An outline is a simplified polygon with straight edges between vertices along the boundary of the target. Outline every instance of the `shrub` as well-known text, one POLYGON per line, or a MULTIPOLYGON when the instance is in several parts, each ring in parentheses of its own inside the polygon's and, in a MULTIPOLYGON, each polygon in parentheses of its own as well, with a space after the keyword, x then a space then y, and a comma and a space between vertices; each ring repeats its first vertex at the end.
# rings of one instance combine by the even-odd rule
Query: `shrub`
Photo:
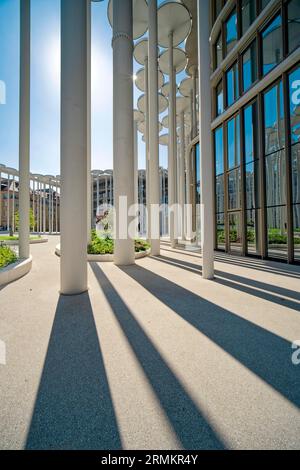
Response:
MULTIPOLYGON (((114 250, 114 241, 109 235, 99 238, 95 230, 92 230, 91 242, 88 246, 88 254, 113 254, 114 250)), ((145 251, 149 249, 150 245, 147 241, 139 239, 135 239, 135 251, 138 252, 145 251)))
POLYGON ((0 268, 3 268, 12 263, 16 262, 17 260, 17 256, 13 250, 8 247, 4 245, 2 246, 0 246, 0 268))

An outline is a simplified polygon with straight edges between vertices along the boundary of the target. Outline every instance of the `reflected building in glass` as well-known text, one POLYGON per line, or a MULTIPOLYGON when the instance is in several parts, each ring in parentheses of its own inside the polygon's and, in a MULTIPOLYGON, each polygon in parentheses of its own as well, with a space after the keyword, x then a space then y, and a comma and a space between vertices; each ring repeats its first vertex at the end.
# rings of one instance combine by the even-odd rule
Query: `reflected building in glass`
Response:
POLYGON ((300 0, 240 0, 212 0, 211 5, 211 40, 212 62, 211 84, 212 92, 212 137, 214 152, 215 236, 215 248, 226 252, 285 261, 291 263, 300 262, 300 0))

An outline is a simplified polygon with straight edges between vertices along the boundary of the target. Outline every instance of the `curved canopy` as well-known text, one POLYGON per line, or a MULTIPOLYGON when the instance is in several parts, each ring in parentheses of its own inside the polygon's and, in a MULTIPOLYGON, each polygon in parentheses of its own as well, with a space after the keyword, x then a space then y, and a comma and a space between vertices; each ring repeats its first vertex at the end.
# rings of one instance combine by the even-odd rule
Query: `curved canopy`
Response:
MULTIPOLYGON (((137 87, 140 91, 145 92, 145 70, 144 68, 137 70, 136 76, 135 83, 137 87)), ((163 73, 159 70, 158 71, 158 89, 160 89, 164 84, 164 77, 163 73)))
MULTIPOLYGON (((174 68, 176 72, 177 73, 181 72, 186 66, 187 60, 186 55, 183 49, 178 48, 174 48, 173 51, 173 58, 174 68)), ((166 74, 169 74, 169 51, 167 50, 160 55, 159 60, 159 66, 162 72, 166 74)))
MULTIPOLYGON (((167 108, 168 106, 168 102, 167 98, 160 93, 158 95, 158 99, 159 113, 160 113, 164 112, 167 108)), ((138 110, 145 114, 146 110, 146 105, 145 94, 144 94, 140 96, 137 103, 138 110)))
POLYGON ((187 8, 181 3, 173 1, 169 1, 163 3, 158 9, 158 43, 160 47, 169 48, 169 36, 172 31, 173 33, 173 46, 177 46, 185 40, 189 33, 191 29, 191 19, 190 14, 187 8))
MULTIPOLYGON (((144 35, 148 28, 148 5, 146 0, 133 0, 133 38, 134 40, 138 39, 144 35)), ((108 9, 107 13, 109 22, 112 28, 113 24, 113 13, 112 0, 109 0, 108 9)))

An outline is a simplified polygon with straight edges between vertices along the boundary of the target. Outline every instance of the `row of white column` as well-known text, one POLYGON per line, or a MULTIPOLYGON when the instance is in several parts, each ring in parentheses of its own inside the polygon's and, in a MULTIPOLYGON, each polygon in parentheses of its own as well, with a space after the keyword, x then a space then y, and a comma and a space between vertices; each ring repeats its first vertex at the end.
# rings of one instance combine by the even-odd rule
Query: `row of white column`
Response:
MULTIPOLYGON (((90 89, 90 21, 91 9, 89 0, 62 0, 61 5, 61 293, 66 294, 77 294, 87 290, 87 247, 90 207, 88 196, 90 189, 90 89)), ((128 228, 134 217, 127 210, 134 202, 134 145, 133 119, 128 119, 133 113, 133 66, 132 61, 133 35, 132 0, 113 0, 113 60, 114 118, 113 122, 114 156, 114 200, 116 212, 116 234, 114 259, 116 264, 123 265, 135 263, 134 241, 124 233, 124 227, 128 228)), ((213 234, 212 187, 212 163, 210 143, 210 105, 207 101, 210 95, 209 21, 209 0, 198 0, 199 36, 199 117, 202 187, 202 235, 203 275, 207 278, 213 277, 212 246, 213 234)), ((29 257, 29 189, 30 105, 30 0, 22 0, 21 6, 20 111, 20 256, 29 257)), ((151 202, 151 225, 159 228, 159 212, 154 210, 159 201, 158 121, 157 46, 157 0, 149 0, 149 157, 149 198, 151 202)), ((172 158, 169 162, 169 203, 175 200, 174 156, 176 149, 176 133, 174 105, 175 98, 174 87, 170 88, 170 146, 172 158)), ((159 233, 151 231, 152 254, 159 254, 159 233)), ((170 32, 170 83, 174 82, 172 60, 173 40, 170 32)), ((176 222, 171 215, 171 226, 176 222)))

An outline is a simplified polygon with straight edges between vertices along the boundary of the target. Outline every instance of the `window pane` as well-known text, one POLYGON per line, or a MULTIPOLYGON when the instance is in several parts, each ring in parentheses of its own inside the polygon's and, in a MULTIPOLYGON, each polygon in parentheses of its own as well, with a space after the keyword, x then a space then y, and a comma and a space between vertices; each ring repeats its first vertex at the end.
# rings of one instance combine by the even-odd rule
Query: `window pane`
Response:
POLYGON ((247 233, 247 249, 248 253, 257 255, 260 254, 260 231, 259 226, 260 228, 259 217, 259 210, 246 210, 247 233))
POLYGON ((287 203, 286 202, 286 170, 285 151, 280 151, 270 155, 265 158, 266 178, 266 190, 267 206, 273 206, 287 203))
POLYGON ((217 214, 216 217, 217 237, 217 248, 220 249, 225 249, 225 230, 224 215, 223 213, 221 214, 217 214))
POLYGON ((293 210, 294 230, 294 254, 295 260, 299 261, 300 259, 300 204, 298 204, 293 206, 293 210))
POLYGON ((224 169, 223 150, 223 128, 221 127, 215 131, 215 168, 216 174, 217 176, 223 173, 224 173, 224 169))
POLYGON ((241 4, 242 12, 242 34, 244 34, 247 30, 254 20, 256 16, 256 0, 242 0, 242 6, 241 4))
POLYGON ((281 61, 283 56, 282 35, 282 20, 281 15, 278 15, 264 30, 262 34, 263 42, 263 75, 267 74, 271 70, 281 61))
POLYGON ((277 207, 267 208, 267 216, 268 238, 268 256, 276 258, 287 258, 287 212, 285 206, 281 206, 277 207))
POLYGON ((227 143, 228 165, 228 170, 237 167, 240 163, 240 120, 239 115, 227 122, 227 143))
POLYGON ((229 235, 230 251, 233 252, 241 253, 242 243, 242 232, 241 215, 238 211, 237 213, 233 213, 229 214, 229 235))
POLYGON ((300 141, 300 67, 293 72, 289 75, 290 100, 290 108, 291 138, 292 144, 300 141))
POLYGON ((226 74, 227 92, 227 106, 229 106, 234 103, 239 96, 239 91, 238 70, 238 66, 236 62, 228 71, 226 74))
POLYGON ((240 168, 238 168, 228 173, 228 208, 231 209, 236 209, 241 207, 241 173, 240 168))
POLYGON ((237 41, 238 36, 237 33, 237 16, 235 8, 233 12, 227 21, 226 24, 226 50, 228 54, 231 50, 232 50, 235 45, 237 41))
POLYGON ((300 4, 299 0, 291 0, 288 5, 288 28, 289 48, 289 52, 293 51, 296 47, 300 46, 300 4))
POLYGON ((257 158, 257 107, 256 103, 255 103, 244 109, 244 149, 245 163, 248 163, 252 161, 257 158))
POLYGON ((266 155, 284 147, 285 142, 284 131, 284 116, 283 95, 283 91, 282 82, 275 86, 264 95, 264 111, 265 133, 265 153, 266 155))
POLYGON ((217 213, 224 212, 224 175, 221 175, 216 178, 216 211, 217 213))
POLYGON ((259 179, 259 162, 258 161, 245 165, 245 171, 246 174, 245 179, 246 189, 245 193, 246 197, 246 208, 251 209, 260 207, 259 179))
POLYGON ((257 59, 256 46, 256 42, 254 41, 251 45, 245 52, 243 55, 243 91, 247 91, 256 80, 257 78, 257 59))
POLYGON ((222 39, 222 35, 220 34, 216 43, 216 67, 220 67, 219 66, 221 63, 223 58, 222 53, 222 46, 223 48, 222 39))
POLYGON ((297 144, 292 147, 292 185, 293 203, 300 203, 300 144, 297 144))
POLYGON ((270 1, 271 0, 261 0, 261 7, 263 10, 266 6, 270 1))
POLYGON ((216 89, 217 101, 217 115, 219 115, 223 113, 224 109, 224 104, 223 91, 223 87, 222 80, 217 87, 216 89))

